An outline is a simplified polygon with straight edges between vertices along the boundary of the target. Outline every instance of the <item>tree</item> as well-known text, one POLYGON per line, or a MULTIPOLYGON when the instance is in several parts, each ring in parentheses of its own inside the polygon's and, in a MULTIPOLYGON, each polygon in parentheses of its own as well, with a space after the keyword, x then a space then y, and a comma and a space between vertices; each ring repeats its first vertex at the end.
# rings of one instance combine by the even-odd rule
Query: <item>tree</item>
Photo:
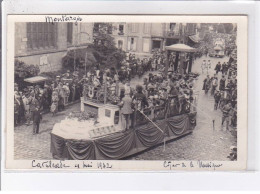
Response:
POLYGON ((15 62, 15 67, 14 72, 15 82, 19 85, 19 89, 20 88, 24 87, 24 79, 27 78, 37 76, 40 71, 39 66, 35 65, 28 65, 26 64, 22 61, 16 59, 15 62))
POLYGON ((225 23, 224 25, 223 23, 225 30, 225 32, 230 34, 232 32, 233 28, 233 24, 231 23, 225 23))
POLYGON ((119 49, 115 46, 115 42, 113 37, 111 35, 113 31, 115 29, 112 25, 111 23, 95 23, 93 31, 94 31, 94 44, 90 47, 93 48, 93 54, 99 64, 109 68, 114 67, 118 69, 121 65, 126 56, 125 52, 119 49))
POLYGON ((81 49, 69 50, 66 55, 62 59, 62 64, 65 69, 68 69, 72 71, 74 70, 74 59, 75 61, 75 68, 77 68, 81 69, 85 68, 85 57, 87 60, 86 59, 86 63, 87 69, 91 68, 93 65, 94 67, 97 62, 96 59, 93 54, 93 49, 89 48, 83 48, 81 49), (87 54, 87 59, 86 57, 86 52, 87 54))
POLYGON ((109 68, 113 67, 118 69, 121 65, 126 56, 125 52, 119 49, 115 45, 114 39, 111 35, 115 28, 109 23, 94 23, 93 33, 94 43, 87 47, 89 48, 72 50, 68 51, 66 55, 62 60, 63 67, 67 69, 74 70, 74 59, 77 68, 85 69, 85 57, 87 52, 86 70, 88 70, 100 64, 102 68, 109 68))

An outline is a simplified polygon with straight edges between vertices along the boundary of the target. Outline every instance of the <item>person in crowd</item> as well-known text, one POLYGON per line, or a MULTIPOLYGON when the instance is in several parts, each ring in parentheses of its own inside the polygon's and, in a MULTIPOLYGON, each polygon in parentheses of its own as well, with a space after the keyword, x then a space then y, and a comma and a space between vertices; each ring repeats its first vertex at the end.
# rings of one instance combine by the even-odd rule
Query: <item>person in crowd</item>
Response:
POLYGON ((20 90, 20 92, 18 92, 18 94, 17 98, 18 96, 19 106, 18 121, 19 124, 23 122, 25 118, 25 111, 23 102, 22 98, 23 94, 20 90))
POLYGON ((211 63, 209 59, 207 63, 206 61, 206 66, 205 67, 207 72, 207 76, 209 73, 209 69, 211 69, 211 63))
MULTIPOLYGON (((30 114, 31 112, 30 117, 30 121, 31 121, 33 114, 37 107, 38 109, 40 106, 38 101, 35 96, 34 92, 32 92, 30 98, 30 105, 29 103, 30 107, 30 114)), ((31 122, 30 123, 31 125, 31 122)))
POLYGON ((207 94, 210 87, 210 78, 208 74, 207 76, 204 80, 203 82, 203 86, 202 90, 206 91, 205 92, 205 94, 207 94))
POLYGON ((59 89, 58 98, 59 96, 58 107, 58 111, 63 111, 65 109, 64 102, 65 95, 66 95, 64 90, 63 85, 64 84, 60 83, 58 89, 59 87, 58 91, 59 89))
POLYGON ((233 109, 232 108, 233 111, 231 119, 231 126, 234 128, 238 127, 237 126, 237 105, 236 103, 233 109))
POLYGON ((226 79, 224 75, 222 75, 222 78, 220 80, 219 89, 220 91, 224 91, 225 89, 225 87, 226 79))
POLYGON ((23 97, 23 102, 25 113, 25 124, 28 125, 30 124, 30 112, 29 99, 29 95, 28 94, 24 94, 23 97))
POLYGON ((225 75, 223 74, 227 75, 228 67, 228 66, 225 61, 222 65, 222 68, 221 72, 222 70, 222 75, 225 75))
POLYGON ((214 95, 214 99, 215 101, 214 106, 214 110, 217 110, 218 108, 221 97, 221 94, 219 90, 218 89, 214 95))
POLYGON ((212 86, 211 87, 211 95, 213 96, 217 88, 218 84, 218 79, 216 73, 211 79, 212 86))
POLYGON ((137 84, 136 89, 137 93, 134 95, 133 99, 137 109, 139 110, 143 110, 147 105, 148 107, 148 103, 145 95, 144 95, 142 90, 143 90, 142 86, 138 85, 137 84))
POLYGON ((14 100, 14 126, 17 126, 19 122, 18 123, 19 113, 19 109, 20 103, 18 99, 18 93, 19 92, 15 91, 14 100))
POLYGON ((203 60, 202 64, 201 65, 201 71, 203 75, 204 73, 204 68, 205 70, 207 63, 206 65, 206 60, 203 60))
POLYGON ((156 59, 152 60, 151 67, 152 65, 152 71, 155 71, 156 69, 157 64, 156 63, 156 59))
POLYGON ((127 92, 123 98, 121 104, 119 105, 123 108, 121 108, 122 118, 122 122, 123 128, 125 131, 129 130, 131 123, 130 118, 132 117, 130 117, 133 112, 132 107, 132 98, 130 97, 130 93, 127 92))
POLYGON ((221 70, 221 63, 219 61, 216 65, 214 71, 215 69, 217 76, 218 74, 221 70))
POLYGON ((67 84, 63 85, 64 95, 64 105, 65 107, 68 103, 68 99, 70 94, 69 83, 65 83, 67 84))
POLYGON ((33 113, 32 119, 33 121, 33 135, 37 134, 39 133, 40 121, 42 120, 42 116, 40 112, 39 108, 36 108, 34 112, 33 113))
POLYGON ((52 100, 51 111, 53 115, 54 116, 58 111, 58 106, 59 98, 58 89, 55 89, 52 94, 52 100))
POLYGON ((42 95, 42 102, 43 110, 44 112, 48 112, 50 105, 48 95, 49 95, 48 91, 48 87, 45 83, 42 95))
POLYGON ((231 108, 231 102, 229 102, 223 107, 222 111, 223 115, 222 113, 222 125, 221 125, 223 129, 224 122, 226 122, 226 130, 229 131, 229 120, 231 108))

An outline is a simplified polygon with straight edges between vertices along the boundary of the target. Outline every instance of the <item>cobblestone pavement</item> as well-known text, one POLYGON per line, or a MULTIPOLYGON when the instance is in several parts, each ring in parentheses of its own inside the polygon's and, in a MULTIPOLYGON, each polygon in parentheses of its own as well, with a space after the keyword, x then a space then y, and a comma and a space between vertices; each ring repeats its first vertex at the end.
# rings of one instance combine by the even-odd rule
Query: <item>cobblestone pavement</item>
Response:
POLYGON ((68 106, 64 111, 58 113, 54 116, 53 117, 51 113, 45 114, 43 115, 43 119, 40 124, 40 130, 39 134, 35 135, 32 134, 33 128, 33 126, 22 125, 17 127, 15 127, 14 140, 14 159, 52 159, 52 155, 50 152, 50 143, 51 141, 50 134, 55 123, 59 122, 64 119, 70 112, 80 110, 80 103, 79 103, 68 106))
MULTIPOLYGON (((206 96, 201 89, 202 89, 202 82, 206 75, 201 75, 197 81, 197 85, 196 89, 199 93, 198 104, 197 125, 193 133, 179 139, 166 144, 165 151, 163 151, 163 146, 159 146, 155 148, 135 156, 129 158, 127 159, 140 160, 228 160, 229 149, 231 145, 236 145, 236 139, 229 132, 221 131, 221 112, 213 110, 214 99, 210 96, 206 96), (215 130, 213 130, 212 120, 215 120, 215 130)), ((52 156, 50 152, 50 133, 55 123, 59 122, 72 111, 80 110, 80 103, 77 103, 66 108, 66 111, 60 112, 54 117, 50 114, 43 115, 43 119, 40 126, 40 134, 36 135, 32 135, 32 126, 20 125, 22 126, 15 127, 14 140, 14 159, 52 159, 52 156)), ((193 68, 193 72, 200 72, 200 66, 203 58, 196 60, 193 68)), ((212 62, 212 68, 209 73, 213 75, 213 70, 217 61, 227 61, 227 58, 223 59, 218 59, 210 58, 212 62)), ((143 78, 139 79, 135 78, 132 82, 134 86, 140 80, 142 83, 143 78)))

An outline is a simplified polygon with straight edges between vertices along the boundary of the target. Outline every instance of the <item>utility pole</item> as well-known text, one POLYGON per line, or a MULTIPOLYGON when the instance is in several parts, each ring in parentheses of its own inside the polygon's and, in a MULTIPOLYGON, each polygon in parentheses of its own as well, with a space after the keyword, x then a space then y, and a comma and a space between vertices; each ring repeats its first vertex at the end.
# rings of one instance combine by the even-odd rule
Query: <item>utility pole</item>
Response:
POLYGON ((108 103, 107 102, 107 75, 105 71, 104 78, 104 104, 108 103))

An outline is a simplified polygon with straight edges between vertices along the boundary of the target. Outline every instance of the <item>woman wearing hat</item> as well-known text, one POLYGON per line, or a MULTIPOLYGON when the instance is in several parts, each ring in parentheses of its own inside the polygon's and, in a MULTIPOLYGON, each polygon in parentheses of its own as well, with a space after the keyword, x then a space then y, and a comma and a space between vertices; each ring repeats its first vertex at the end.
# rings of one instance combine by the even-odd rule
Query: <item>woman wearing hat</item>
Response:
POLYGON ((59 103, 58 89, 55 89, 52 94, 52 100, 51 111, 53 115, 54 116, 58 111, 58 101, 59 103))

